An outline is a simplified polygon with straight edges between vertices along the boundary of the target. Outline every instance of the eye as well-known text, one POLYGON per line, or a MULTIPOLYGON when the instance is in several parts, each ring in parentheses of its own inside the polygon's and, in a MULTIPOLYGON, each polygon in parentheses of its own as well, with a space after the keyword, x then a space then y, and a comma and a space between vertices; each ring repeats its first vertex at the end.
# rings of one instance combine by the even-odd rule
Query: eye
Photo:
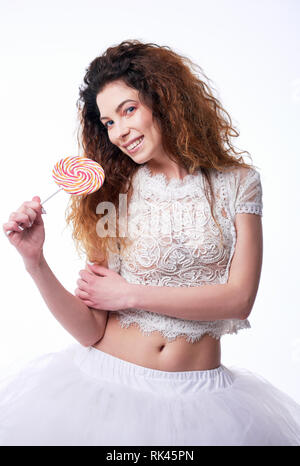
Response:
POLYGON ((131 106, 127 108, 126 111, 126 112, 132 108, 134 109, 137 107, 133 106, 131 106))
MULTIPOLYGON (((132 106, 128 107, 125 111, 126 114, 128 110, 132 109, 136 109, 136 108, 135 106, 132 106)), ((111 126, 107 124, 109 123, 113 120, 109 120, 107 123, 106 122, 104 126, 107 128, 111 126)))
POLYGON ((107 124, 106 122, 104 126, 107 128, 108 128, 108 122, 109 124, 111 120, 107 122, 107 124))

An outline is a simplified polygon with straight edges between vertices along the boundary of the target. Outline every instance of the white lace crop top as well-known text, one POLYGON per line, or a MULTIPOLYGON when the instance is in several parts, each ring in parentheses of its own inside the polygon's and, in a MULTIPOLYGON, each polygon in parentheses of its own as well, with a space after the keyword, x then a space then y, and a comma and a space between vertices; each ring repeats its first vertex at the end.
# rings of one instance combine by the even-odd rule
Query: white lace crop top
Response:
MULTIPOLYGON (((209 205, 204 192, 204 176, 199 169, 195 175, 186 175, 183 180, 173 178, 169 180, 162 174, 152 174, 146 163, 138 169, 133 178, 133 193, 128 206, 127 231, 128 238, 135 239, 128 248, 126 259, 121 254, 109 253, 108 267, 116 271, 130 283, 155 286, 187 287, 211 284, 223 284, 227 283, 230 264, 234 253, 236 241, 235 217, 236 213, 250 213, 262 216, 262 190, 259 172, 254 169, 239 167, 227 172, 212 171, 212 184, 215 196, 215 205, 214 214, 218 221, 224 237, 222 246, 220 232, 211 215, 209 205)), ((196 342, 206 333, 218 339, 224 334, 237 333, 238 330, 251 327, 248 320, 231 319, 212 321, 204 321, 186 320, 140 309, 131 309, 113 311, 123 328, 135 323, 145 335, 157 330, 169 341, 183 335, 188 342, 196 342)))

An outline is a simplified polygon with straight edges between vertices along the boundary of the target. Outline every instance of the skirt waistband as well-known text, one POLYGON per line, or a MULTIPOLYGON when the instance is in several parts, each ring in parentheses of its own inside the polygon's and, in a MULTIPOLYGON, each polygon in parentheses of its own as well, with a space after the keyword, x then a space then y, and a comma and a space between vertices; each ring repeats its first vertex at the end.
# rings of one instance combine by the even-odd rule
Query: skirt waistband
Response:
POLYGON ((183 371, 162 371, 145 367, 126 361, 97 349, 93 347, 84 347, 80 345, 75 345, 73 362, 85 373, 96 379, 129 386, 138 390, 149 391, 170 396, 170 394, 193 394, 199 391, 216 391, 221 389, 225 389, 231 386, 233 382, 233 373, 222 364, 218 368, 207 370, 183 371))

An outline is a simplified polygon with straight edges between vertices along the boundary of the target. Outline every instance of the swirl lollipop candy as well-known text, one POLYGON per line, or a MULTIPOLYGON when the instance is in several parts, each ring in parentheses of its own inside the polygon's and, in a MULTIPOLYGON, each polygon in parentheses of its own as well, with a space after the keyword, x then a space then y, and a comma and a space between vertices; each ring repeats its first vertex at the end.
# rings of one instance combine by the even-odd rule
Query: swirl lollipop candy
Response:
POLYGON ((58 192, 63 190, 70 194, 79 195, 86 194, 90 194, 98 190, 103 184, 105 177, 104 171, 100 164, 86 157, 75 156, 77 157, 67 157, 56 163, 52 171, 53 180, 60 186, 60 189, 54 193, 40 204, 42 205, 58 192))
MULTIPOLYGON (((56 184, 60 186, 60 189, 54 193, 40 204, 42 205, 57 193, 62 190, 70 194, 77 195, 88 195, 100 189, 103 184, 105 177, 104 171, 101 165, 94 161, 86 157, 74 156, 76 157, 67 157, 56 163, 52 171, 53 178, 56 184)), ((24 228, 19 224, 20 229, 24 230, 24 228)), ((46 213, 44 209, 42 213, 46 213)), ((7 232, 8 235, 11 232, 7 232)))
POLYGON ((76 195, 90 194, 100 189, 103 184, 105 177, 104 171, 100 164, 86 157, 66 157, 55 164, 52 173, 54 180, 60 187, 62 189, 68 193, 76 195))

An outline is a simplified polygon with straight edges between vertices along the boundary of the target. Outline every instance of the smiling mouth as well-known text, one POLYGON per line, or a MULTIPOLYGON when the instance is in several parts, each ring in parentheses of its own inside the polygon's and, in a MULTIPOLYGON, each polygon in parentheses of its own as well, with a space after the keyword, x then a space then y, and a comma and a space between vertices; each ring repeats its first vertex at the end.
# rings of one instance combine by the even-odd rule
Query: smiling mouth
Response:
POLYGON ((128 146, 126 149, 130 152, 134 152, 138 150, 141 146, 142 145, 144 140, 144 136, 143 136, 136 141, 135 142, 136 145, 132 148, 130 150, 128 146), (139 141, 139 142, 137 145, 136 142, 139 141))

